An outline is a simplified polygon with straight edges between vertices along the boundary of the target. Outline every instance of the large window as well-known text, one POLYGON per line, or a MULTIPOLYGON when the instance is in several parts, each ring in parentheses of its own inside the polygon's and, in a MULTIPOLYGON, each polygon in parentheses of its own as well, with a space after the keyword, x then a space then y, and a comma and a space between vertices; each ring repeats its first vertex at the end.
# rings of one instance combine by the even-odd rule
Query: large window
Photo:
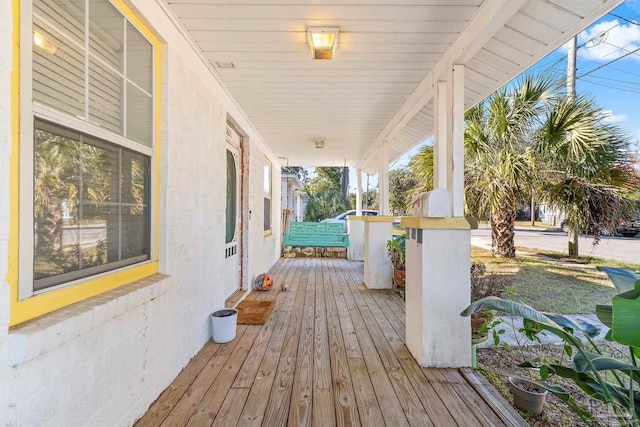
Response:
POLYGON ((59 285, 151 259, 151 168, 153 153, 154 47, 109 0, 33 0, 32 86, 34 143, 32 153, 33 202, 32 265, 31 293, 37 293, 59 285))
POLYGON ((124 148, 51 124, 35 120, 34 209, 35 232, 34 239, 34 290, 38 291, 65 282, 149 259, 150 250, 149 207, 149 158, 124 148))

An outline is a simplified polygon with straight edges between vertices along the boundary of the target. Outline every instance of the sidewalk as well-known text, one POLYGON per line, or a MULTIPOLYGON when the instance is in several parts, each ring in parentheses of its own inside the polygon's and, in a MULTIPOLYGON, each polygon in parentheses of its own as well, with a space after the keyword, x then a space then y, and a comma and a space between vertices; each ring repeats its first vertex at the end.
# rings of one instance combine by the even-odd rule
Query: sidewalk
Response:
MULTIPOLYGON (((527 345, 536 345, 540 343, 528 340, 522 333, 517 331, 523 327, 523 322, 521 317, 509 316, 496 317, 496 320, 501 319, 502 323, 497 326, 497 330, 504 329, 506 332, 500 336, 501 340, 501 346, 505 343, 512 347, 519 347, 527 345)), ((600 340, 604 338, 609 328, 602 324, 595 314, 573 314, 575 315, 564 315, 579 324, 581 320, 599 328, 601 332, 593 340, 600 340)), ((542 344, 560 344, 564 342, 561 339, 549 332, 544 331, 538 334, 542 344)), ((493 338, 490 330, 488 339, 477 346, 479 348, 489 348, 494 347, 493 338)), ((584 343, 587 339, 580 332, 576 332, 576 336, 580 337, 584 343)))

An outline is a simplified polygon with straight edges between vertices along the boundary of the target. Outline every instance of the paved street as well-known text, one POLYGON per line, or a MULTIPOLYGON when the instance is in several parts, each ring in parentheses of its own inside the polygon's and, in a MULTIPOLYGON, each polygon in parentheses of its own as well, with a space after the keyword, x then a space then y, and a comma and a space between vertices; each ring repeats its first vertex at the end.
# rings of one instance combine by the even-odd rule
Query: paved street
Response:
MULTIPOLYGON (((603 258, 636 263, 640 264, 640 235, 634 238, 616 237, 607 237, 603 236, 598 246, 593 246, 593 238, 579 237, 579 250, 581 255, 588 255, 603 258)), ((515 244, 519 247, 533 248, 567 253, 567 233, 557 230, 541 230, 522 228, 516 228, 515 244)), ((476 230, 471 230, 471 241, 472 245, 490 248, 491 242, 491 234, 489 226, 482 225, 476 230)))

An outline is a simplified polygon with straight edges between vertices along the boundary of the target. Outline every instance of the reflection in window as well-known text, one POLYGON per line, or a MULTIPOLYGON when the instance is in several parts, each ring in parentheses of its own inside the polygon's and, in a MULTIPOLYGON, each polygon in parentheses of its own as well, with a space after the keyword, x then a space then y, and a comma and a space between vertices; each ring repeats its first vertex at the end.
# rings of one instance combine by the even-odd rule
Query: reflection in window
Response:
POLYGON ((152 148, 153 78, 153 46, 108 0, 33 0, 33 98, 36 102, 69 114, 80 120, 88 121, 110 131, 152 148))
POLYGON ((150 252, 149 177, 150 161, 148 157, 55 125, 36 120, 35 125, 34 186, 34 274, 36 291, 62 283, 149 259, 150 252))
POLYGON ((226 207, 226 234, 225 243, 229 243, 233 241, 236 231, 237 203, 237 195, 236 162, 232 152, 229 150, 226 151, 227 169, 226 207))
POLYGON ((264 232, 271 232, 271 187, 272 183, 271 168, 271 164, 265 156, 263 169, 264 173, 264 232))

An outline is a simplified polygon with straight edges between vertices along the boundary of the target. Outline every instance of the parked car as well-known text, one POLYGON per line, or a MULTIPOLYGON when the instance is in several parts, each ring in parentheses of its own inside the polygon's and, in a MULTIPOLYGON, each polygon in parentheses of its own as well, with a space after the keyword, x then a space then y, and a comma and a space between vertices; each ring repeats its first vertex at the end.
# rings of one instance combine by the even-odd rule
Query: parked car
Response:
MULTIPOLYGON (((634 237, 640 233, 640 217, 633 220, 623 219, 619 219, 615 230, 617 234, 621 235, 625 237, 634 237)), ((561 222, 560 228, 564 232, 568 232, 569 230, 568 224, 566 219, 561 222)), ((601 232, 602 235, 609 235, 605 232, 601 232)))
POLYGON ((632 220, 625 219, 621 219, 618 221, 618 225, 615 230, 620 234, 626 237, 635 237, 640 231, 640 217, 632 220))
MULTIPOLYGON (((322 220, 322 222, 337 222, 341 223, 346 227, 346 216, 352 216, 356 215, 356 210, 349 210, 333 217, 322 220)), ((379 211, 370 210, 362 210, 362 216, 377 216, 379 211)))

